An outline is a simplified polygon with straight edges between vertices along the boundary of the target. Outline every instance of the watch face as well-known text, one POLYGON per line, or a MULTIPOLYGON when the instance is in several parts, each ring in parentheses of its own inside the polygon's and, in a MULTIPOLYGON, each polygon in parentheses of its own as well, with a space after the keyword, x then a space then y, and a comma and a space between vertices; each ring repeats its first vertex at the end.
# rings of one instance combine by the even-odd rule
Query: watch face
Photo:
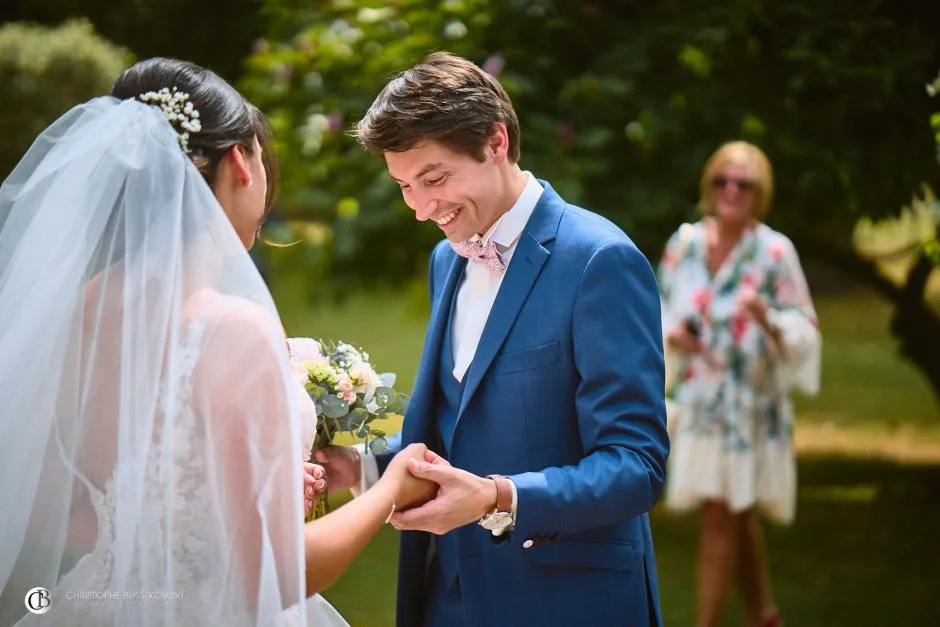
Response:
POLYGON ((497 512, 492 514, 482 521, 481 524, 484 528, 491 531, 497 529, 504 528, 512 523, 512 517, 510 513, 506 512, 497 512))

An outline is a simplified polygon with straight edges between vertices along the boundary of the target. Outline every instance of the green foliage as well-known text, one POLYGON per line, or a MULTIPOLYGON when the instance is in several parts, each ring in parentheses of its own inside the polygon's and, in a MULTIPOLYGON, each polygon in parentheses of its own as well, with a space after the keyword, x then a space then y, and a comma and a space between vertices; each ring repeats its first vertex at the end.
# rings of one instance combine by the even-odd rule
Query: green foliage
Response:
POLYGON ((245 91, 273 117, 286 174, 282 210, 287 218, 311 220, 326 228, 315 252, 277 251, 272 254, 296 265, 298 257, 338 283, 406 279, 423 272, 430 244, 440 237, 432 225, 416 226, 380 162, 365 154, 343 131, 361 116, 387 79, 435 49, 450 49, 497 73, 512 97, 523 126, 522 165, 548 181, 569 200, 606 215, 622 225, 652 259, 658 257, 666 237, 683 220, 693 217, 701 167, 721 142, 742 137, 762 146, 774 164, 778 192, 771 223, 793 233, 812 223, 818 237, 848 245, 853 224, 862 215, 894 215, 921 183, 936 181, 932 139, 924 132, 929 109, 922 78, 934 69, 938 45, 921 27, 940 15, 940 10, 924 4, 917 14, 902 14, 883 2, 733 1, 714 5, 668 0, 655 3, 563 2, 556 0, 402 0, 391 3, 339 0, 314 5, 298 0, 269 0, 269 32, 248 62, 245 91))
POLYGON ((47 28, 25 24, 13 23, 0 27, 0 82, 4 87, 2 112, 0 118, 0 178, 6 177, 42 130, 74 105, 107 93, 114 81, 130 60, 128 52, 97 36, 89 23, 83 20, 72 20, 57 28, 47 28))
POLYGON ((0 121, 0 178, 5 178, 41 131, 72 106, 108 92, 113 82, 130 61, 129 53, 96 35, 91 25, 85 20, 73 20, 53 28, 17 23, 8 24, 0 28, 0 82, 3 86, 3 103, 0 121))
POLYGON ((138 59, 162 56, 183 59, 210 68, 229 81, 236 81, 239 77, 243 57, 249 53, 250 44, 263 31, 263 23, 256 14, 265 0, 242 0, 221 5, 214 2, 194 2, 190 0, 20 0, 4 3, 4 8, 11 4, 12 20, 54 25, 74 16, 82 16, 90 21, 101 36, 117 44, 131 49, 138 59))
MULTIPOLYGON (((940 110, 933 112, 930 119, 931 125, 934 132, 934 138, 937 145, 937 160, 940 164, 940 110)), ((927 92, 929 96, 936 97, 940 92, 940 72, 938 72, 937 76, 931 83, 927 85, 927 92)))
POLYGON ((416 227, 412 213, 404 207, 398 187, 387 175, 382 161, 362 150, 346 132, 363 114, 391 75, 421 60, 431 50, 446 43, 448 49, 474 58, 480 55, 467 32, 487 26, 486 2, 479 0, 397 2, 383 7, 381 3, 338 1, 312 4, 295 0, 273 0, 266 5, 271 31, 247 62, 248 73, 241 86, 248 96, 267 113, 275 130, 283 176, 279 213, 289 220, 303 219, 328 227, 298 232, 312 246, 270 250, 274 265, 283 268, 305 267, 310 280, 323 296, 323 279, 330 278, 334 285, 355 281, 359 287, 371 280, 404 279, 425 271, 427 255, 440 233, 429 225, 416 227))
MULTIPOLYGON (((931 258, 934 264, 940 265, 940 240, 938 240, 937 225, 940 224, 940 201, 934 200, 931 206, 934 222, 931 235, 925 242, 923 246, 924 253, 931 258)), ((940 111, 936 111, 931 116, 930 120, 931 126, 934 132, 934 138, 937 145, 937 162, 940 163, 940 111)), ((927 85, 927 93, 932 97, 936 97, 940 92, 940 71, 937 76, 931 83, 927 85)))

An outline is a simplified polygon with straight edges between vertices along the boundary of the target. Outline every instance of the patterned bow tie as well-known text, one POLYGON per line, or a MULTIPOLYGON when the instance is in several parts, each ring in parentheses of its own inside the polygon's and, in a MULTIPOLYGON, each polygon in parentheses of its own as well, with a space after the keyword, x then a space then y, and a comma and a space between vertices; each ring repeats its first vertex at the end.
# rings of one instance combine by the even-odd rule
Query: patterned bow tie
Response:
POLYGON ((491 240, 484 244, 480 240, 457 243, 451 243, 452 248, 459 255, 474 261, 482 263, 492 272, 500 273, 504 272, 506 268, 506 264, 496 247, 496 243, 491 240))

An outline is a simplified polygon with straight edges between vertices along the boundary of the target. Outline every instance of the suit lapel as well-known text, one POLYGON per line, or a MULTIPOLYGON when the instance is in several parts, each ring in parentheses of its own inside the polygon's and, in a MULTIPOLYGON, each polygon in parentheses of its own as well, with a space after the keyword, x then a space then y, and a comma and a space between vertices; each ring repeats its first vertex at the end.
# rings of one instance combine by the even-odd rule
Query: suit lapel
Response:
POLYGON ((520 238, 483 330, 475 355, 467 373, 466 385, 458 414, 458 421, 465 410, 497 353, 504 342, 545 263, 550 256, 550 252, 542 244, 554 239, 564 207, 564 202, 545 181, 540 181, 545 189, 520 238))
POLYGON ((421 434, 430 426, 434 394, 444 331, 447 327, 452 301, 458 284, 466 266, 467 260, 452 253, 448 253, 454 258, 441 264, 447 269, 443 287, 434 302, 430 321, 420 364, 407 414, 409 420, 404 421, 403 430, 404 444, 426 440, 421 434))

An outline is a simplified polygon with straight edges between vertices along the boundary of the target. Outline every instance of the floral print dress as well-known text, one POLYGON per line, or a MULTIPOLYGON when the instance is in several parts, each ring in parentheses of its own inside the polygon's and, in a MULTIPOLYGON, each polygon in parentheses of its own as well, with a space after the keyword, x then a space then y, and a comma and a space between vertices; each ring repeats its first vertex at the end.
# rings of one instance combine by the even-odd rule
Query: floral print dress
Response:
POLYGON ((683 225, 668 241, 659 269, 664 335, 683 323, 696 330, 705 348, 702 353, 690 356, 668 353, 670 376, 667 383, 672 439, 666 495, 666 507, 680 511, 691 509, 706 500, 722 501, 735 513, 755 506, 772 519, 785 524, 793 520, 795 509, 796 475, 792 436, 794 415, 791 393, 794 388, 813 395, 819 389, 821 340, 809 290, 793 245, 787 237, 760 223, 748 229, 713 277, 707 262, 705 222, 683 225), (754 319, 740 309, 737 301, 744 287, 754 289, 769 304, 768 322, 776 331, 780 341, 775 343, 754 319))

